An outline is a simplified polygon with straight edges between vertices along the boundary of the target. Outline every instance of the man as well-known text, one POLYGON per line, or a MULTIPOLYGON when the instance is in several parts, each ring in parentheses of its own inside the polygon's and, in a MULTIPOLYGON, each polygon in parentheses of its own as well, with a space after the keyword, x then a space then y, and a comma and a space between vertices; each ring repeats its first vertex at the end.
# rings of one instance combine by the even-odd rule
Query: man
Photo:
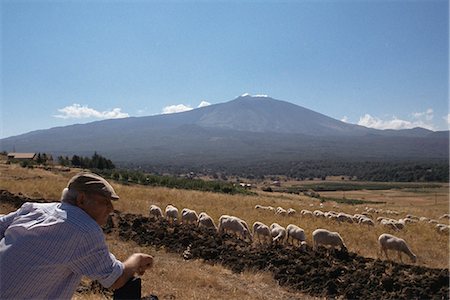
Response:
POLYGON ((111 201, 119 198, 110 184, 103 178, 95 174, 87 172, 83 172, 73 176, 62 194, 61 203, 25 203, 19 210, 0 217, 0 299, 71 299, 83 275, 99 281, 104 287, 114 289, 120 288, 136 273, 142 275, 153 263, 153 256, 141 253, 136 253, 132 255, 123 263, 118 260, 108 250, 101 227, 107 222, 108 216, 114 209, 111 201))

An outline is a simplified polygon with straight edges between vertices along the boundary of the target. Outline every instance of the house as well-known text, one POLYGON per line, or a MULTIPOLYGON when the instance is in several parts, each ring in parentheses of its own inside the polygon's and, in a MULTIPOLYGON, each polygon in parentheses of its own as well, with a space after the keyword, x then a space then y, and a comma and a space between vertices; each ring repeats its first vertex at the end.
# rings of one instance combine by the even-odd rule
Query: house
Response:
POLYGON ((37 155, 36 153, 28 153, 10 152, 12 153, 8 153, 7 158, 8 156, 8 161, 13 161, 11 160, 18 161, 28 161, 35 160, 37 155))

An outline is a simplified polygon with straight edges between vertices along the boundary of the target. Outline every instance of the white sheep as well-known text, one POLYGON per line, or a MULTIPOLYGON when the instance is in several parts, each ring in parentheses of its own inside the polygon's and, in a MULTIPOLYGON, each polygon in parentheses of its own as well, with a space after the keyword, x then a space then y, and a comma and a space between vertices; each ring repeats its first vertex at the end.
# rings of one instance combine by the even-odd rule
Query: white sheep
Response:
POLYGON ((325 217, 325 215, 322 211, 318 210, 315 210, 313 213, 314 216, 317 217, 325 217))
POLYGON ((163 218, 163 214, 161 208, 159 206, 151 204, 149 211, 149 217, 152 219, 161 219, 163 218))
POLYGON ((373 226, 375 225, 373 221, 374 220, 372 220, 369 218, 362 218, 359 220, 359 224, 363 225, 367 225, 369 228, 369 226, 373 226))
POLYGON ((325 229, 316 229, 312 234, 313 245, 313 249, 316 250, 319 245, 330 246, 333 248, 340 247, 342 251, 343 250, 347 250, 347 248, 343 241, 342 237, 336 232, 332 232, 325 229))
POLYGON ((275 214, 283 216, 286 216, 287 215, 287 211, 283 208, 281 207, 277 207, 275 213, 275 214))
POLYGON ((290 208, 287 210, 287 214, 290 216, 292 216, 296 214, 296 210, 292 208, 290 208))
POLYGON ((450 228, 450 226, 446 224, 436 224, 436 228, 437 232, 442 234, 446 234, 448 235, 450 228))
POLYGON ((393 250, 398 252, 398 255, 401 262, 402 260, 401 254, 402 252, 408 255, 413 263, 415 263, 417 258, 416 256, 410 249, 404 240, 393 235, 384 233, 379 236, 378 240, 380 248, 380 252, 384 252, 387 259, 389 259, 388 256, 387 250, 393 250))
MULTIPOLYGON (((388 219, 384 219, 382 220, 381 220, 380 224, 395 231, 397 231, 400 229, 397 226, 395 221, 388 219)), ((400 222, 399 224, 401 224, 400 222)))
POLYGON ((312 212, 309 210, 304 209, 302 210, 301 211, 301 215, 304 216, 314 216, 312 212))
POLYGON ((274 243, 283 244, 284 244, 285 239, 286 235, 286 229, 277 223, 273 223, 270 227, 271 237, 272 235, 273 241, 274 243))
POLYGON ((198 226, 201 227, 212 228, 216 230, 217 230, 217 226, 215 225, 214 221, 207 213, 203 212, 199 214, 198 219, 198 226))
POLYGON ((222 215, 219 219, 219 225, 218 230, 219 234, 228 233, 232 233, 236 235, 244 240, 247 238, 251 241, 252 239, 252 235, 250 231, 246 222, 241 219, 237 217, 226 215, 222 215))
POLYGON ((274 211, 275 209, 271 206, 266 206, 258 205, 259 204, 255 205, 255 209, 261 210, 274 211))
POLYGON ((185 207, 182 211, 181 216, 181 220, 183 224, 196 224, 198 220, 198 216, 196 212, 193 210, 186 208, 185 207))
POLYGON ((255 221, 253 225, 253 236, 255 240, 256 238, 260 244, 261 242, 261 238, 262 236, 262 241, 265 242, 271 243, 272 241, 271 233, 269 227, 263 223, 258 221, 255 221))
POLYGON ((165 213, 167 221, 172 224, 173 223, 177 223, 178 221, 178 209, 174 206, 170 204, 166 206, 165 213))
POLYGON ((290 244, 290 243, 295 246, 297 245, 302 247, 302 246, 306 245, 306 238, 304 230, 296 225, 292 224, 290 224, 286 227, 287 237, 287 243, 290 244))
POLYGON ((353 216, 350 215, 345 213, 340 213, 337 215, 337 219, 340 223, 341 222, 353 223, 353 216))
POLYGON ((441 216, 440 215, 439 219, 450 219, 450 214, 445 214, 441 216))

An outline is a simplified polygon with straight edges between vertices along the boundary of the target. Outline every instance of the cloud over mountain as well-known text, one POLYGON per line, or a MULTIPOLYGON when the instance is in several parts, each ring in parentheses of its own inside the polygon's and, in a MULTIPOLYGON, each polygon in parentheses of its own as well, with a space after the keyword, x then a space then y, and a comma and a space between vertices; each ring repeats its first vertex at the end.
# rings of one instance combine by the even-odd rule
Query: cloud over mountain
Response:
MULTIPOLYGON (((411 120, 403 120, 394 116, 389 120, 384 120, 373 116, 369 114, 366 114, 360 118, 357 124, 363 126, 371 128, 380 129, 392 129, 396 130, 405 129, 411 129, 416 127, 420 127, 425 128, 430 130, 434 130, 434 127, 432 121, 434 117, 432 108, 430 108, 423 112, 416 112, 411 114, 411 120)), ((347 119, 344 121, 347 122, 347 119)))
POLYGON ((106 119, 113 119, 124 118, 129 117, 129 114, 121 111, 121 108, 115 108, 109 111, 105 111, 101 112, 94 109, 90 108, 86 105, 81 105, 76 103, 57 110, 62 114, 55 115, 53 116, 57 118, 68 119, 83 119, 87 118, 106 119))

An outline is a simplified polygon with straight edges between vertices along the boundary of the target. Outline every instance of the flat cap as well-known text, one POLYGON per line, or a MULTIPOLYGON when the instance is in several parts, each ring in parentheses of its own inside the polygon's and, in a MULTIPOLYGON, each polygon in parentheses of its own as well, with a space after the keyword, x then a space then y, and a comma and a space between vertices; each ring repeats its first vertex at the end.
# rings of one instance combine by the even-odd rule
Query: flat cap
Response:
POLYGON ((98 175, 93 173, 87 172, 81 172, 71 178, 67 186, 68 190, 73 189, 84 192, 98 193, 111 198, 114 200, 119 199, 119 196, 115 192, 113 188, 105 179, 98 175))

